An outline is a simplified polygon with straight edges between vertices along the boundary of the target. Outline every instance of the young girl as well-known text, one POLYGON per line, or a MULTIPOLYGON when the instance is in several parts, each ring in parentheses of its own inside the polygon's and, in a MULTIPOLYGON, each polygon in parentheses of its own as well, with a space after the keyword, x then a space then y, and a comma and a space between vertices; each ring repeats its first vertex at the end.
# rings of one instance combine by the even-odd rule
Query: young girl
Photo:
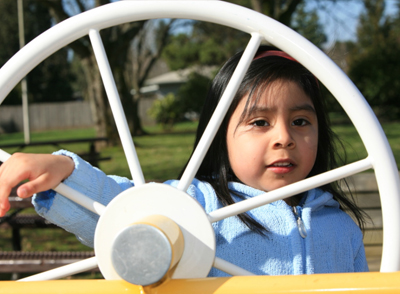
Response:
MULTIPOLYGON (((320 94, 318 81, 310 72, 290 56, 275 48, 262 46, 258 51, 198 172, 187 192, 202 204, 207 213, 219 208, 284 186, 331 169, 336 166, 333 136, 320 94)), ((237 217, 231 217, 213 224, 216 236, 217 248, 216 255, 256 274, 278 275, 368 271, 360 229, 342 209, 350 209, 362 229, 364 220, 361 210, 340 190, 338 185, 329 184, 290 198, 259 207, 237 217)), ((72 153, 62 150, 52 155, 14 154, 0 169, 0 214, 4 215, 8 208, 7 198, 11 188, 26 178, 31 181, 20 186, 17 192, 20 197, 28 197, 37 192, 33 202, 38 213, 76 235, 80 241, 89 246, 93 246, 93 237, 98 216, 49 189, 58 185, 61 181, 88 196, 106 205, 120 192, 134 185, 129 179, 113 176, 107 176, 72 153)), ((208 95, 199 124, 196 139, 197 144, 241 56, 239 52, 225 64, 214 80, 208 95)), ((209 276, 222 276, 226 274, 213 268, 209 276)), ((178 183, 177 179, 166 182, 175 187, 178 183)))

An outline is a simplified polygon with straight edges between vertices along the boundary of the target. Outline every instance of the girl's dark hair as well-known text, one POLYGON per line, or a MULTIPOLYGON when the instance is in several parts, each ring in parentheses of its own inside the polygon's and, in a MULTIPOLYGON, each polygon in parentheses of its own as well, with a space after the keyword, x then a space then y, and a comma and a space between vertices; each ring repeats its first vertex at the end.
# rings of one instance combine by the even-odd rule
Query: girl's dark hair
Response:
MULTIPOLYGON (((242 118, 248 114, 266 88, 275 81, 280 80, 291 81, 297 83, 311 99, 316 111, 318 123, 318 149, 315 163, 308 177, 313 176, 337 167, 340 158, 336 151, 336 144, 342 145, 331 129, 328 115, 325 108, 324 101, 321 96, 318 82, 313 74, 298 62, 277 56, 269 56, 253 60, 212 143, 196 175, 197 179, 210 183, 215 190, 218 200, 225 206, 235 203, 232 194, 240 198, 244 198, 228 188, 228 182, 233 181, 240 182, 230 167, 226 139, 228 123, 231 116, 241 99, 248 93, 248 100, 242 118)), ((226 87, 243 53, 239 52, 227 61, 213 80, 200 117, 194 148, 195 149, 226 87)), ((348 198, 338 183, 331 183, 320 187, 325 191, 332 193, 334 198, 339 202, 342 209, 350 210, 356 219, 361 229, 364 229, 365 219, 363 211, 354 203, 352 195, 348 198)), ((243 223, 252 230, 264 235, 268 230, 246 213, 237 215, 243 223)), ((256 55, 262 52, 270 50, 280 50, 270 46, 260 46, 256 55)))

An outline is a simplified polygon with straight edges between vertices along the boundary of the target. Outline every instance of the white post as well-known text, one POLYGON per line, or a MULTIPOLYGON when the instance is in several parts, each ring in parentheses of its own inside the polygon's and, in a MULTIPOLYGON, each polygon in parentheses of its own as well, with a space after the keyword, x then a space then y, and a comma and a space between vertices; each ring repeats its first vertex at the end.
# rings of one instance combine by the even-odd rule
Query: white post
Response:
MULTIPOLYGON (((29 144, 30 142, 30 135, 29 120, 28 101, 27 82, 26 77, 21 81, 22 99, 23 121, 24 136, 24 140, 25 144, 29 144)), ((19 38, 20 48, 22 48, 25 44, 24 30, 23 7, 23 0, 18 0, 18 16, 19 34, 19 38)))

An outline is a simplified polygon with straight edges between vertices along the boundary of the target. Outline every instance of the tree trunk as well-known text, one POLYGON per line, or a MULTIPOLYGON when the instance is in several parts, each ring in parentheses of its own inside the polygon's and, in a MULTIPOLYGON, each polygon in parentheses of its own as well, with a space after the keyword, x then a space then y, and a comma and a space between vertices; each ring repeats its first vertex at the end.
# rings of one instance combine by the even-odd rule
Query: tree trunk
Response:
POLYGON ((133 124, 133 126, 132 133, 137 136, 144 135, 145 135, 148 133, 144 131, 139 113, 139 109, 140 97, 139 95, 136 99, 136 94, 132 100, 133 102, 133 107, 131 113, 131 117, 133 124))
POLYGON ((290 26, 291 20, 297 6, 304 0, 291 0, 287 1, 277 0, 270 1, 256 0, 251 0, 250 2, 253 10, 263 13, 275 19, 285 25, 290 26))
POLYGON ((131 135, 135 136, 147 134, 144 130, 142 126, 140 118, 138 114, 139 113, 138 104, 139 102, 135 100, 136 95, 132 95, 131 91, 131 87, 132 81, 136 77, 132 76, 131 64, 129 61, 133 59, 126 53, 128 62, 124 61, 124 63, 114 69, 114 75, 118 88, 122 104, 131 135))
POLYGON ((115 131, 115 125, 111 112, 108 101, 101 78, 98 68, 94 55, 89 56, 81 59, 83 69, 87 83, 87 94, 91 109, 93 119, 95 124, 96 134, 99 137, 105 137, 109 138, 111 144, 115 144, 118 139, 117 133, 115 131))

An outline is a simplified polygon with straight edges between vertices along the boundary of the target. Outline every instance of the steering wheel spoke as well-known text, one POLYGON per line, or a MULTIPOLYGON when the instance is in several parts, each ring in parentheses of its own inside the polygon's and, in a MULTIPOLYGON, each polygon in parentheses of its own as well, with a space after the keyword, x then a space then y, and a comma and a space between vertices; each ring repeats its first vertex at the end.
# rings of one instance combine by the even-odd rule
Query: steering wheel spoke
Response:
POLYGON ((18 280, 23 282, 32 281, 40 281, 60 279, 76 274, 94 269, 98 266, 96 257, 92 257, 87 259, 76 262, 63 266, 47 271, 34 275, 18 280))
POLYGON ((250 210, 275 201, 284 199, 309 190, 341 179, 352 175, 369 169, 372 167, 372 163, 369 157, 367 158, 335 169, 303 180, 283 187, 236 203, 219 209, 209 213, 208 217, 211 223, 219 221, 223 219, 243 213, 250 210))
POLYGON ((100 36, 99 31, 95 29, 90 29, 89 35, 100 72, 114 118, 125 154, 132 177, 132 178, 136 185, 141 185, 145 183, 144 177, 133 141, 129 129, 125 115, 114 79, 109 62, 107 58, 103 43, 100 36))
POLYGON ((218 257, 215 257, 214 261, 213 266, 214 267, 231 275, 236 276, 251 276, 256 275, 251 272, 246 270, 231 263, 225 260, 218 257))
POLYGON ((106 207, 102 204, 90 198, 76 190, 62 183, 61 183, 53 190, 74 202, 91 211, 99 215, 100 216, 102 215, 106 207))

